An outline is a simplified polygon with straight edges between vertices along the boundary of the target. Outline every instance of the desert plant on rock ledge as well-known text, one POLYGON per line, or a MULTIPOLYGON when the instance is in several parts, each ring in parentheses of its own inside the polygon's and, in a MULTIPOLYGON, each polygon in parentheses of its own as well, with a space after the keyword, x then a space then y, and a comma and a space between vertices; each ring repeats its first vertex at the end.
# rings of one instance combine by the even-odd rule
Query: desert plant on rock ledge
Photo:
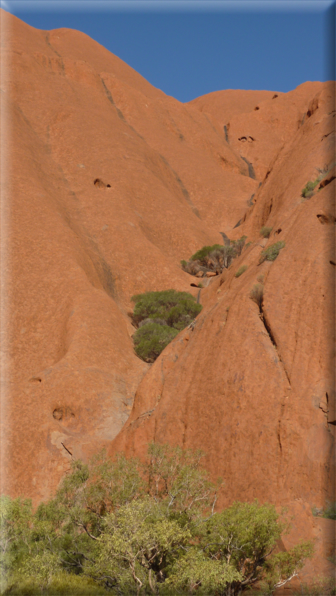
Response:
POLYGON ((270 246, 266 249, 262 251, 259 261, 259 264, 263 263, 265 260, 269 261, 273 261, 278 257, 280 250, 284 248, 285 246, 285 242, 283 241, 278 241, 270 246))
POLYGON ((133 337, 136 353, 140 358, 149 363, 153 363, 163 350, 178 333, 181 330, 188 326, 201 310, 202 306, 196 302, 195 298, 190 294, 186 292, 178 292, 172 289, 159 292, 149 292, 133 296, 132 299, 135 303, 134 312, 132 316, 134 323, 139 327, 133 337))
POLYGON ((235 274, 236 279, 237 278, 241 276, 248 268, 248 266, 246 265, 242 265, 237 271, 235 274))
POLYGON ((265 238, 269 238, 272 230, 273 228, 271 227, 263 226, 260 231, 260 235, 265 238))
POLYGON ((181 263, 183 270, 192 275, 203 273, 203 275, 208 271, 214 271, 217 273, 221 273, 224 269, 229 267, 233 259, 240 256, 245 245, 246 236, 243 236, 236 240, 231 240, 230 244, 222 245, 217 244, 210 246, 205 246, 194 254, 188 261, 182 260, 181 263))

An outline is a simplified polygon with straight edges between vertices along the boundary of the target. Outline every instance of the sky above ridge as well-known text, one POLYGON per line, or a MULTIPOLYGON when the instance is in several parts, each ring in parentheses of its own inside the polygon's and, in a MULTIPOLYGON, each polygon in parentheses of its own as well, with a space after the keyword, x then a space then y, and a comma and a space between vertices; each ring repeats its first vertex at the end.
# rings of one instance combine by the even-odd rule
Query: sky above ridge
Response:
POLYGON ((311 1, 298 0, 228 1, 167 0, 135 1, 84 1, 15 0, 0 3, 3 8, 35 28, 48 30, 66 27, 83 31, 135 69, 156 87, 184 103, 204 94, 223 89, 259 89, 287 92, 306 81, 323 81, 335 78, 334 50, 335 36, 335 2, 321 0, 311 1))

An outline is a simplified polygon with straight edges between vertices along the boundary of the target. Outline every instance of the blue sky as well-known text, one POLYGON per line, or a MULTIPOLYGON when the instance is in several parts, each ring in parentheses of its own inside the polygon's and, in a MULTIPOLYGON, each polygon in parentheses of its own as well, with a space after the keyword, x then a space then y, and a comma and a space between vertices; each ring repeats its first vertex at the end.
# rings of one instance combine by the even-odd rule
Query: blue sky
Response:
POLYGON ((173 0, 131 1, 56 1, 41 0, 37 1, 16 0, 1 3, 2 6, 33 27, 45 30, 66 27, 83 31, 119 57, 141 74, 151 83, 184 103, 201 95, 221 89, 263 89, 287 92, 305 81, 328 80, 334 78, 335 4, 329 1, 279 0, 221 2, 221 0, 201 2, 191 0, 182 2, 173 0))

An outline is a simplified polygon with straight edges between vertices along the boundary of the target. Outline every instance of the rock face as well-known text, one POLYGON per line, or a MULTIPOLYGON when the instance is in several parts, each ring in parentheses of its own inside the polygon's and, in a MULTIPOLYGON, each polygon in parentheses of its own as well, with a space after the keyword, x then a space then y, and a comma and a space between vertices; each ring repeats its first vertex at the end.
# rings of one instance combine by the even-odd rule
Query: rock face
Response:
POLYGON ((286 544, 303 536, 317 537, 317 555, 305 573, 328 572, 333 521, 313 517, 310 509, 334 500, 334 378, 332 373, 334 304, 334 123, 333 84, 306 83, 290 93, 220 91, 183 105, 152 86, 130 67, 82 33, 70 30, 38 31, 1 10, 5 33, 1 47, 6 63, 1 85, 4 112, 2 136, 6 141, 3 187, 3 252, 5 339, 3 346, 3 491, 32 497, 35 503, 51 496, 68 467, 71 456, 85 458, 105 444, 112 454, 119 450, 141 456, 151 440, 204 449, 208 470, 226 481, 220 504, 256 498, 289 507, 296 521, 286 544), (246 234, 248 246, 222 275, 208 279, 200 297, 204 307, 193 328, 182 331, 150 368, 135 356, 131 337, 135 330, 128 315, 133 293, 172 288, 198 294, 193 278, 182 270, 179 263, 204 245, 223 243, 221 232, 235 240, 246 234), (278 241, 286 243, 276 260, 259 263, 261 251, 278 241), (255 283, 262 284, 263 298, 260 308, 249 296, 255 283), (305 199, 301 195, 302 188, 319 177, 313 195, 305 199), (262 225, 273 228, 269 240, 259 236, 262 225), (244 264, 248 269, 236 279, 235 272, 244 264))

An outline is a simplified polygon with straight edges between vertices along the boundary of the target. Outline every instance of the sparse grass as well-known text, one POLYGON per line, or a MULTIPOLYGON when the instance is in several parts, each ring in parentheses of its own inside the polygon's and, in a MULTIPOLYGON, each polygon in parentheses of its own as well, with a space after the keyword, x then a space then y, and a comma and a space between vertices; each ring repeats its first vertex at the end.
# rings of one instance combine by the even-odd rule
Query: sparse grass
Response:
POLYGON ((271 227, 263 226, 260 231, 260 235, 265 238, 269 238, 272 230, 273 228, 271 227))
POLYGON ((257 281, 261 284, 265 283, 264 282, 264 274, 262 274, 257 277, 257 281))
POLYGON ((237 271, 235 274, 236 279, 237 278, 239 277, 247 270, 248 266, 246 265, 242 265, 237 271))
POLYGON ((266 249, 262 251, 259 261, 259 265, 260 264, 266 260, 269 261, 274 261, 278 256, 281 249, 285 247, 285 242, 283 241, 278 241, 270 246, 266 249))
POLYGON ((199 283, 198 286, 199 288, 203 288, 204 287, 202 283, 199 283))
POLYGON ((250 299, 254 301, 258 306, 260 310, 261 310, 263 299, 264 286, 260 283, 256 283, 252 288, 250 292, 250 299))

